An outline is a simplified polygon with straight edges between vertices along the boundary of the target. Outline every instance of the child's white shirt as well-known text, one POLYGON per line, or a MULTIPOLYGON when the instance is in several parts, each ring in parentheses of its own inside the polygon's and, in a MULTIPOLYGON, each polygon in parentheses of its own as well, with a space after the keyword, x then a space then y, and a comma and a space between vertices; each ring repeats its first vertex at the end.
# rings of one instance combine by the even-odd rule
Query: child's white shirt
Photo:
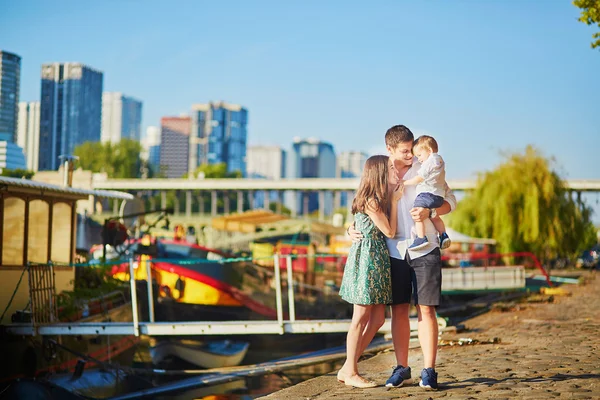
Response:
POLYGON ((424 192, 431 193, 438 196, 444 197, 446 192, 445 173, 445 163, 441 156, 436 153, 432 153, 425 162, 421 164, 421 168, 419 169, 418 174, 424 181, 420 183, 416 186, 417 195, 424 192))

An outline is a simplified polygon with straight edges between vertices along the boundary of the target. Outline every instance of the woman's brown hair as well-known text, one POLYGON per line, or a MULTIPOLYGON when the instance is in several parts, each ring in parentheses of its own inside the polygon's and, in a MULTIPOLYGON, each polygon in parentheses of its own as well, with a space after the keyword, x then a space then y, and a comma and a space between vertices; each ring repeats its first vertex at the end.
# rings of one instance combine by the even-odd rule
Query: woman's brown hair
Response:
POLYGON ((383 211, 387 216, 389 212, 388 179, 388 167, 389 157, 384 155, 377 155, 369 157, 365 164, 359 186, 352 204, 352 214, 360 212, 364 213, 368 203, 372 201, 376 211, 383 211))

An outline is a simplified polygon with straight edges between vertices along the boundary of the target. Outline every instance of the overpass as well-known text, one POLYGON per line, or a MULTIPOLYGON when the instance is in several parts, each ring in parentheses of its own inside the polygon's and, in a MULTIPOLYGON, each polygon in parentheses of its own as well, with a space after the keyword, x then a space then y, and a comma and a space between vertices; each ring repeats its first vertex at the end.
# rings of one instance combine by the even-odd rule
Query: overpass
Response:
MULTIPOLYGON (((204 205, 207 199, 205 196, 210 196, 210 215, 217 215, 218 196, 230 198, 235 194, 237 202, 237 212, 244 211, 244 198, 251 209, 255 208, 255 193, 267 193, 271 195, 261 195, 265 198, 262 207, 269 209, 271 198, 275 193, 276 212, 280 212, 283 201, 283 193, 288 193, 287 201, 299 207, 292 207, 292 216, 297 216, 298 211, 303 215, 309 214, 309 195, 315 192, 318 200, 318 213, 321 220, 334 209, 340 208, 342 192, 347 196, 347 206, 351 207, 351 200, 359 183, 359 178, 303 178, 274 180, 258 179, 92 179, 92 190, 118 190, 133 193, 149 199, 151 208, 155 208, 155 195, 160 194, 161 209, 167 206, 167 192, 174 191, 178 199, 184 193, 185 215, 191 217, 194 201, 198 205, 199 213, 204 214, 204 205)), ((582 192, 600 192, 600 179, 596 180, 573 179, 566 181, 566 187, 580 198, 582 192)), ((477 180, 471 179, 449 180, 448 184, 455 191, 466 191, 475 188, 477 180)), ((230 201, 225 201, 222 213, 230 214, 230 201)), ((179 215, 179 200, 175 204, 175 213, 179 215)), ((116 201, 113 208, 116 214, 118 207, 116 201)))

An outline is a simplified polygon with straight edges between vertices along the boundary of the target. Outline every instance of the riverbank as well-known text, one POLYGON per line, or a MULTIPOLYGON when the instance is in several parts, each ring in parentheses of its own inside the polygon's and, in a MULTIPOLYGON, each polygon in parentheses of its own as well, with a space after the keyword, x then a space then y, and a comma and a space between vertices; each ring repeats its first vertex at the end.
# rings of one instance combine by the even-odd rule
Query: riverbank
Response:
MULTIPOLYGON (((393 399, 409 397, 416 400, 446 398, 479 399, 546 399, 551 398, 600 399, 600 279, 597 271, 589 271, 582 274, 582 283, 578 285, 562 285, 556 294, 531 295, 525 302, 499 304, 492 311, 466 321, 464 331, 442 334, 438 356, 439 391, 426 391, 415 385, 399 388, 388 388, 383 385, 396 362, 392 351, 381 353, 358 364, 362 374, 382 385, 371 389, 359 389, 346 386, 336 381, 335 372, 309 380, 271 394, 261 399, 356 399, 360 398, 393 399)), ((413 370, 413 377, 417 377, 422 367, 422 357, 418 348, 411 350, 409 362, 413 370)))

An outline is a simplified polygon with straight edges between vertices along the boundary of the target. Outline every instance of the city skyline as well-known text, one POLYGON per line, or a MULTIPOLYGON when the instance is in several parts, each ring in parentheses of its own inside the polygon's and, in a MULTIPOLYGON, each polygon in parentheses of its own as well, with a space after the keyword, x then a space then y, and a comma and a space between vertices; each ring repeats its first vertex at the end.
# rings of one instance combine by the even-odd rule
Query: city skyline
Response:
POLYGON ((426 133, 436 137, 452 178, 472 178, 479 172, 492 169, 502 160, 502 151, 522 151, 527 144, 535 144, 546 156, 556 158, 555 168, 563 178, 597 178, 600 174, 583 161, 594 159, 594 150, 600 147, 600 118, 594 98, 600 87, 596 72, 600 67, 600 53, 588 47, 593 28, 577 22, 579 10, 568 2, 502 2, 402 3, 383 1, 375 7, 349 2, 286 4, 264 1, 254 4, 240 4, 233 10, 225 4, 200 4, 184 1, 177 3, 182 16, 174 23, 167 23, 159 29, 145 21, 155 20, 170 7, 158 2, 106 4, 68 2, 68 14, 47 3, 35 1, 26 6, 17 2, 5 5, 0 20, 0 47, 22 56, 21 101, 39 101, 38 69, 44 62, 74 60, 96 67, 106 75, 105 90, 133 93, 144 102, 143 128, 159 125, 160 117, 188 112, 190 104, 217 99, 243 104, 254 115, 248 125, 248 144, 289 146, 294 136, 315 137, 333 143, 338 151, 384 152, 383 135, 392 124, 404 123, 417 135, 426 133), (232 28, 213 36, 224 16, 232 28), (50 30, 66 39, 59 42, 43 32, 50 30), (195 17, 200 8, 205 16, 200 24, 195 17), (207 37, 212 40, 181 40, 186 37, 207 37), (157 58, 155 48, 169 49, 157 58), (66 34, 77 26, 78 35, 66 34), (479 151, 466 151, 471 145, 479 151))

